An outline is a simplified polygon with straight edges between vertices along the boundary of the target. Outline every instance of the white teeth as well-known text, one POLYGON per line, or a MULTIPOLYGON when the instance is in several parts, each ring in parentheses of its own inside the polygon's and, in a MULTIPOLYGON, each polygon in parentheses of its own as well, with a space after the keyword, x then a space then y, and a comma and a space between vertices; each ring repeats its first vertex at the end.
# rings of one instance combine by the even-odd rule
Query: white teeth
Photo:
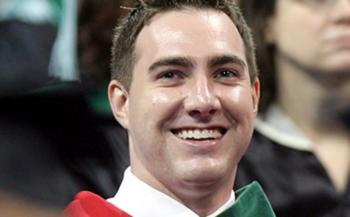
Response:
POLYGON ((221 137, 222 133, 218 130, 207 130, 209 129, 202 130, 196 129, 194 130, 182 130, 177 132, 176 134, 179 138, 184 139, 215 139, 221 137))

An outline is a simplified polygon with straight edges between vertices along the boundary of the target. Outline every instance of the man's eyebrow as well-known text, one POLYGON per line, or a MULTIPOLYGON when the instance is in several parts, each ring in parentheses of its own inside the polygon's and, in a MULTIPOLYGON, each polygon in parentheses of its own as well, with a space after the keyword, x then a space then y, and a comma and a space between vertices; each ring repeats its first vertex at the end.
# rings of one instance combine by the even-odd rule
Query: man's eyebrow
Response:
POLYGON ((244 68, 246 67, 246 63, 239 57, 234 55, 221 55, 223 56, 219 56, 211 58, 208 65, 210 66, 208 67, 214 67, 219 65, 230 64, 236 64, 244 68))
POLYGON ((149 67, 149 71, 155 70, 156 68, 164 66, 177 66, 188 67, 192 67, 194 66, 192 62, 187 58, 183 57, 168 57, 160 59, 159 60, 155 62, 149 67))

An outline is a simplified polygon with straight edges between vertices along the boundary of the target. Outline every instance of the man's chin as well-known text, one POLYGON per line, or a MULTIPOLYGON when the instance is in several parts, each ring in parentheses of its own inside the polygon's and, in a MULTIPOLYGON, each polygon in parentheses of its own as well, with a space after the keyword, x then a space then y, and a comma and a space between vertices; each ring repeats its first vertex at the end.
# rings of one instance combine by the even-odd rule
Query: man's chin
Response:
POLYGON ((227 176, 227 168, 217 165, 213 165, 207 166, 203 165, 201 166, 193 167, 189 168, 188 167, 186 171, 182 171, 182 178, 183 182, 189 185, 198 186, 206 186, 211 185, 214 183, 216 183, 225 176, 227 176))

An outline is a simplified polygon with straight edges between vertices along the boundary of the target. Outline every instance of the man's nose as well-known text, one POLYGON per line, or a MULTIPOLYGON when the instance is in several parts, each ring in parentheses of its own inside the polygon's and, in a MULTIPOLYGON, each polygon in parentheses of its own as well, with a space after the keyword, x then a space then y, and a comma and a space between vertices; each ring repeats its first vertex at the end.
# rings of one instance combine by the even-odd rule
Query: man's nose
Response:
POLYGON ((350 24, 350 0, 334 0, 333 7, 331 8, 330 15, 332 17, 333 21, 339 23, 350 24))
POLYGON ((220 108, 221 104, 216 92, 214 85, 207 77, 203 76, 194 81, 192 86, 190 87, 185 100, 184 105, 185 109, 188 114, 194 118, 198 119, 209 118, 213 116, 220 108))

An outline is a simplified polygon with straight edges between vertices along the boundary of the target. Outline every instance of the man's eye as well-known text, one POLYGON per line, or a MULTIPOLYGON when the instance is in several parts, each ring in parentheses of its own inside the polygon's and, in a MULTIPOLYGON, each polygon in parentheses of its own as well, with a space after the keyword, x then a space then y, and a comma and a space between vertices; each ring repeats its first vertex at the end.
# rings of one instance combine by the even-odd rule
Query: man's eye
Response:
POLYGON ((182 78, 183 76, 181 72, 177 71, 167 71, 169 72, 165 72, 159 75, 159 78, 164 79, 169 79, 178 78, 182 78))
POLYGON ((168 72, 164 73, 159 77, 164 78, 170 79, 168 78, 173 78, 177 75, 173 72, 168 72))
POLYGON ((237 73, 230 70, 220 70, 215 73, 215 78, 230 78, 237 77, 237 73))
POLYGON ((171 87, 183 84, 185 80, 186 75, 185 72, 177 70, 168 70, 170 71, 165 71, 160 73, 155 77, 155 81, 160 85, 164 87, 171 87))

